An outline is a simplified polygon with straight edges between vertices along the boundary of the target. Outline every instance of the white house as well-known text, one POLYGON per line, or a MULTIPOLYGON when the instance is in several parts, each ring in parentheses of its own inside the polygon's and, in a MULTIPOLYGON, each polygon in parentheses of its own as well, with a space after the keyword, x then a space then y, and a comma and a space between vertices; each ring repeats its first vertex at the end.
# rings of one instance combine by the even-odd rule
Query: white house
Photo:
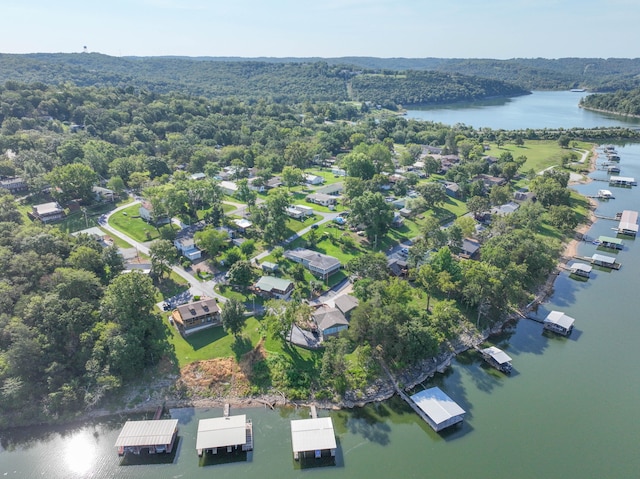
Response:
POLYGON ((324 182, 324 178, 320 176, 311 174, 305 174, 304 177, 305 183, 312 185, 319 185, 323 183, 324 182))
POLYGON ((219 186, 222 192, 227 195, 232 196, 236 194, 238 190, 238 187, 236 183, 232 181, 222 180, 224 181, 220 181, 219 186))
MULTIPOLYGON (((139 208, 139 214, 142 219, 149 223, 154 223, 153 218, 153 207, 150 202, 144 200, 139 208)), ((170 220, 167 216, 163 216, 156 219, 155 224, 159 225, 162 224, 166 224, 170 222, 170 220)))
POLYGON ((337 197, 331 195, 320 193, 313 193, 306 196, 306 200, 309 202, 324 206, 329 206, 337 204, 337 197))
POLYGON ((285 213, 290 217, 296 219, 301 219, 305 216, 303 212, 295 207, 289 206, 285 208, 285 213))
POLYGON ((193 238, 185 237, 174 239, 174 245, 182 255, 192 261, 196 260, 201 258, 202 254, 201 250, 196 247, 193 238))
POLYGON ((338 271, 341 267, 341 263, 337 258, 311 250, 302 248, 296 248, 296 249, 285 251, 284 255, 286 258, 298 263, 302 263, 310 271, 317 276, 324 278, 328 278, 332 274, 338 271))
POLYGON ((35 218, 45 223, 57 220, 62 218, 66 215, 64 211, 57 202, 50 202, 33 206, 31 215, 35 218))

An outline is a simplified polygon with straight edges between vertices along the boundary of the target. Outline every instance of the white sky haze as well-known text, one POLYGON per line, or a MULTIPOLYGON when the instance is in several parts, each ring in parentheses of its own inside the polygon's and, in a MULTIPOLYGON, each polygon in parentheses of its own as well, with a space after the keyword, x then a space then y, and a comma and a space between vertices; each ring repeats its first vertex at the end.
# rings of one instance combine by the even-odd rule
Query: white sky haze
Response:
POLYGON ((107 0, 0 0, 0 53, 80 52, 86 44, 89 51, 118 56, 155 56, 159 55, 269 57, 338 57, 342 56, 472 58, 560 58, 564 57, 637 58, 640 45, 640 0, 440 0, 107 0))

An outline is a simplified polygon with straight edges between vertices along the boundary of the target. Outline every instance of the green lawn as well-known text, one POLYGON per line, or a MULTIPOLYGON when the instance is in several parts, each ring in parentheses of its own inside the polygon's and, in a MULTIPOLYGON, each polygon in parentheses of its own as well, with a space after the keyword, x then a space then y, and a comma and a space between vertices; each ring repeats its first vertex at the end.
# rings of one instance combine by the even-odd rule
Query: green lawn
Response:
MULTIPOLYGON (((514 158, 526 155, 527 159, 520 172, 526 172, 532 169, 536 172, 540 172, 549 167, 554 166, 561 165, 561 158, 566 155, 572 153, 572 149, 564 149, 559 146, 557 141, 545 140, 526 140, 522 146, 512 144, 506 144, 499 148, 494 144, 490 144, 491 148, 485 152, 488 155, 498 157, 505 152, 510 152, 514 158)), ((590 150, 593 144, 585 142, 575 142, 578 148, 584 150, 590 150)), ((579 156, 581 152, 576 152, 579 156)))
POLYGON ((183 292, 189 289, 189 282, 179 275, 172 271, 168 277, 163 277, 162 281, 156 283, 156 286, 159 292, 158 302, 168 298, 170 298, 183 292))
POLYGON ((155 227, 147 223, 139 217, 139 205, 136 204, 113 214, 109 219, 109 225, 118 230, 124 233, 137 241, 142 242, 151 241, 159 238, 159 232, 155 227))

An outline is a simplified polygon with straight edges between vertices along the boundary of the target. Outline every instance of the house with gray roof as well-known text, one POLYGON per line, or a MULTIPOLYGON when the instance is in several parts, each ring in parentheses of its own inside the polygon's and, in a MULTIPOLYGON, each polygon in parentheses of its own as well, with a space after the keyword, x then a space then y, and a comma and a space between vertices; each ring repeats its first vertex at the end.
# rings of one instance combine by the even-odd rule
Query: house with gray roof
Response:
POLYGON ((323 338, 334 335, 337 335, 339 332, 347 329, 350 324, 342 312, 336 308, 321 307, 313 313, 312 318, 316 324, 319 331, 323 338))
POLYGON ((254 288, 259 295, 285 300, 289 299, 294 288, 294 284, 291 280, 279 278, 272 276, 263 276, 254 284, 254 288))
POLYGON ((311 250, 302 248, 298 248, 291 250, 283 252, 285 257, 295 262, 300 263, 315 275, 326 279, 332 274, 338 271, 341 267, 341 263, 337 258, 311 250))
POLYGON ((172 317, 180 332, 185 335, 211 327, 222 325, 221 321, 220 310, 217 303, 214 299, 207 298, 202 300, 178 306, 172 313, 172 317))
POLYGON ((337 297, 334 301, 335 307, 343 313, 345 317, 349 318, 351 313, 359 304, 359 300, 355 297, 347 294, 342 295, 337 297))

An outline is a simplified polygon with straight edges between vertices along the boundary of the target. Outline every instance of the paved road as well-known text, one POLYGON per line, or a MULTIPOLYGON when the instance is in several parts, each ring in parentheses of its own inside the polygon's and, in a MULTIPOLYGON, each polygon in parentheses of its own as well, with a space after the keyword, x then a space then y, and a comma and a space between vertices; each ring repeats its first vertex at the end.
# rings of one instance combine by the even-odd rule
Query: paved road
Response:
MULTIPOLYGON (((218 294, 214 291, 215 281, 210 281, 202 282, 194 276, 179 266, 173 266, 172 270, 189 283, 192 295, 206 296, 213 298, 217 298, 219 302, 226 302, 227 298, 218 294)), ((111 234, 127 242, 133 246, 139 251, 149 256, 149 249, 146 245, 135 240, 124 233, 115 229, 108 224, 109 217, 114 213, 131 206, 140 203, 140 201, 136 201, 120 206, 106 215, 100 225, 102 227, 111 234)))

